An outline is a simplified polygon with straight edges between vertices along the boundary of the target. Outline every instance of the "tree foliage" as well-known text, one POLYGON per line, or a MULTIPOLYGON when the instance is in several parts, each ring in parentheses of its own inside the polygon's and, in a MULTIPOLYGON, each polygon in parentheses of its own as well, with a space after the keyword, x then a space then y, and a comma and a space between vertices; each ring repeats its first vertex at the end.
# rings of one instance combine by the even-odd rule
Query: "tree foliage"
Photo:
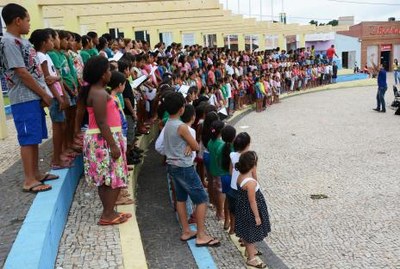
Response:
POLYGON ((328 22, 327 25, 337 26, 339 23, 339 21, 337 20, 332 20, 328 22))
POLYGON ((309 20, 309 24, 313 25, 311 24, 313 24, 317 26, 321 26, 328 25, 337 26, 339 22, 337 21, 339 20, 332 20, 327 23, 318 23, 318 21, 316 20, 311 20, 310 22, 309 20))

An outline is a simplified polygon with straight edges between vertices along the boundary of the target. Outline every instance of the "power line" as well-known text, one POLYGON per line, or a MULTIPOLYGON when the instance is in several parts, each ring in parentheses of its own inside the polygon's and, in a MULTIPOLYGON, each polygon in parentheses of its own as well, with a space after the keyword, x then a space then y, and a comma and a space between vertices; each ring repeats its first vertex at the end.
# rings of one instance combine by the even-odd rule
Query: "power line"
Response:
POLYGON ((362 2, 346 0, 327 0, 327 1, 343 3, 357 4, 364 5, 377 5, 396 6, 400 6, 400 4, 391 3, 377 2, 362 2))

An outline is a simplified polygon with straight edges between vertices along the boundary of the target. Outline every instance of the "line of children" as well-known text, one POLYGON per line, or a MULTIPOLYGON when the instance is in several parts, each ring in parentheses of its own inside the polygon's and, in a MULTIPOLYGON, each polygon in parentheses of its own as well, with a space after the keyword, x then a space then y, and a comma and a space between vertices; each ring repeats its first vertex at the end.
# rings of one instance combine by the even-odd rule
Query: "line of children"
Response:
MULTIPOLYGON (((236 135, 235 128, 220 121, 215 111, 210 111, 201 125, 201 143, 207 143, 207 151, 203 156, 204 162, 206 166, 208 183, 207 189, 210 196, 215 198, 213 202, 216 207, 216 213, 220 220, 224 220, 223 229, 229 229, 229 234, 236 234, 246 247, 247 265, 256 268, 266 268, 265 264, 259 261, 256 256, 263 254, 255 248, 254 243, 263 240, 271 230, 266 202, 260 191, 260 187, 257 181, 256 167, 258 159, 255 152, 249 151, 250 143, 250 137, 246 132, 236 135)), ((203 185, 193 165, 195 158, 195 151, 201 149, 196 140, 195 130, 190 127, 195 121, 195 109, 191 104, 184 105, 185 101, 183 94, 171 91, 165 97, 164 104, 170 116, 161 132, 156 144, 157 150, 167 156, 168 173, 172 180, 177 211, 183 231, 180 239, 184 241, 196 238, 196 245, 213 247, 220 245, 219 241, 206 235, 208 241, 200 242, 199 237, 199 231, 205 236, 204 225, 205 205, 207 198, 203 185), (190 199, 196 207, 194 211, 195 217, 188 220, 187 211, 187 203, 190 199), (189 223, 197 223, 197 233, 189 229, 189 223)))

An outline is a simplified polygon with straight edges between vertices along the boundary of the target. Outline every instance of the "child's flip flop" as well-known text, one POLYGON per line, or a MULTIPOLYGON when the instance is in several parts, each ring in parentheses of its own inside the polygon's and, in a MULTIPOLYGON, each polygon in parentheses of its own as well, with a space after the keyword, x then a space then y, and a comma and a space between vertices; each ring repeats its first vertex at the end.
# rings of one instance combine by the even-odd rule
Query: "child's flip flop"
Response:
POLYGON ((23 188, 23 192, 27 192, 36 194, 36 193, 48 191, 52 189, 52 187, 41 182, 39 182, 35 184, 28 188, 23 188), (41 186, 45 186, 45 188, 37 188, 41 186))
POLYGON ((44 177, 40 180, 39 181, 41 182, 55 180, 59 178, 59 176, 57 175, 52 174, 48 173, 46 173, 44 177))

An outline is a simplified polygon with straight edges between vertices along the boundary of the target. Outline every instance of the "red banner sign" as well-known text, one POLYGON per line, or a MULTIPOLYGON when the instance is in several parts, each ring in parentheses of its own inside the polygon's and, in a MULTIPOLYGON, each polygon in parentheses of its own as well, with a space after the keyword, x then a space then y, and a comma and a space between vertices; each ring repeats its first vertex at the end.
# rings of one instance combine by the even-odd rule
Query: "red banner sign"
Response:
POLYGON ((392 49, 392 45, 390 44, 383 44, 385 45, 381 45, 381 51, 391 51, 392 49))
POLYGON ((396 27, 392 26, 391 27, 377 26, 371 26, 370 29, 371 29, 370 34, 373 35, 393 35, 400 34, 400 27, 396 27))

